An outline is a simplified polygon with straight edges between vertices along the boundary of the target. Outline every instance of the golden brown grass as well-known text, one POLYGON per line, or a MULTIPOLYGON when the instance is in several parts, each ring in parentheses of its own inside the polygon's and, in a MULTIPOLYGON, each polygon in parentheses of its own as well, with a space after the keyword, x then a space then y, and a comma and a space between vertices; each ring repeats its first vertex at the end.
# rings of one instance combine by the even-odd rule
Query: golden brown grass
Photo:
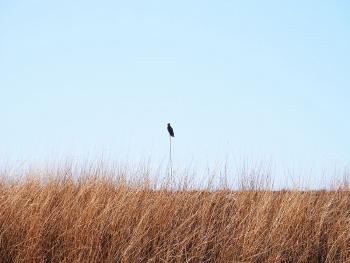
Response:
POLYGON ((350 261, 350 193, 344 190, 320 191, 220 190, 196 190, 184 189, 176 191, 165 188, 153 190, 146 183, 132 186, 120 180, 89 176, 75 180, 68 176, 40 179, 34 175, 30 178, 13 181, 3 179, 0 185, 0 262, 7 262, 343 262, 350 261))

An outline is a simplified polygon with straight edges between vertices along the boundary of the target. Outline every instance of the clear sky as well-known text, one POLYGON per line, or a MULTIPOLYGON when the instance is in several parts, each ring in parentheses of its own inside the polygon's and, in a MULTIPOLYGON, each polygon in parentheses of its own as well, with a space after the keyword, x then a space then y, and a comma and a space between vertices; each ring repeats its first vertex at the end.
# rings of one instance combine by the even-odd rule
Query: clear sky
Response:
POLYGON ((227 159, 247 158, 261 160, 273 160, 287 169, 299 169, 319 167, 350 167, 350 5, 348 1, 222 1, 34 1, 0 1, 0 155, 7 160, 44 158, 56 155, 79 157, 104 153, 114 158, 135 160, 150 157, 157 162, 167 158, 168 146, 167 123, 171 122, 175 130, 174 159, 178 165, 213 163, 227 159))

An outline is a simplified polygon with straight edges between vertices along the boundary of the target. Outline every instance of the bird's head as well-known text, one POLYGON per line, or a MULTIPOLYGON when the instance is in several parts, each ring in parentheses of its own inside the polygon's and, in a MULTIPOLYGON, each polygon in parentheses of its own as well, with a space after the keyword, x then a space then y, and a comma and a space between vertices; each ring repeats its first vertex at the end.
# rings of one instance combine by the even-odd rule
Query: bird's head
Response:
POLYGON ((170 123, 168 123, 167 126, 170 126, 170 123))

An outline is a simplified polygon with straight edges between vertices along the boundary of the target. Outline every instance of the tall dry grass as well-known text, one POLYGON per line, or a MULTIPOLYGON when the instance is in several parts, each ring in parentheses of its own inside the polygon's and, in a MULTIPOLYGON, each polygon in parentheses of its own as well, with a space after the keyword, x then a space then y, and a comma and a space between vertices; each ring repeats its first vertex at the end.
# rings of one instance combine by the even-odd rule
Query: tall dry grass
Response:
POLYGON ((148 183, 128 184, 122 174, 116 180, 93 173, 75 178, 63 172, 50 178, 43 178, 39 171, 28 177, 17 180, 2 179, 0 185, 0 262, 7 262, 343 262, 350 261, 350 192, 341 189, 316 191, 275 191, 258 189, 232 190, 196 190, 183 188, 176 191, 166 187, 155 190, 148 183))

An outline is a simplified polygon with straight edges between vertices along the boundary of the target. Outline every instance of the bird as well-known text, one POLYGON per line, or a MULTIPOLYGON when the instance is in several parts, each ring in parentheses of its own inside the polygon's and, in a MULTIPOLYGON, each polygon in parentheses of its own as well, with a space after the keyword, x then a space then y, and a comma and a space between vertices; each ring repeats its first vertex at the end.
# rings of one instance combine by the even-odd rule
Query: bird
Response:
POLYGON ((175 137, 174 134, 173 128, 171 126, 169 122, 167 125, 167 129, 169 133, 169 134, 171 137, 175 137))

